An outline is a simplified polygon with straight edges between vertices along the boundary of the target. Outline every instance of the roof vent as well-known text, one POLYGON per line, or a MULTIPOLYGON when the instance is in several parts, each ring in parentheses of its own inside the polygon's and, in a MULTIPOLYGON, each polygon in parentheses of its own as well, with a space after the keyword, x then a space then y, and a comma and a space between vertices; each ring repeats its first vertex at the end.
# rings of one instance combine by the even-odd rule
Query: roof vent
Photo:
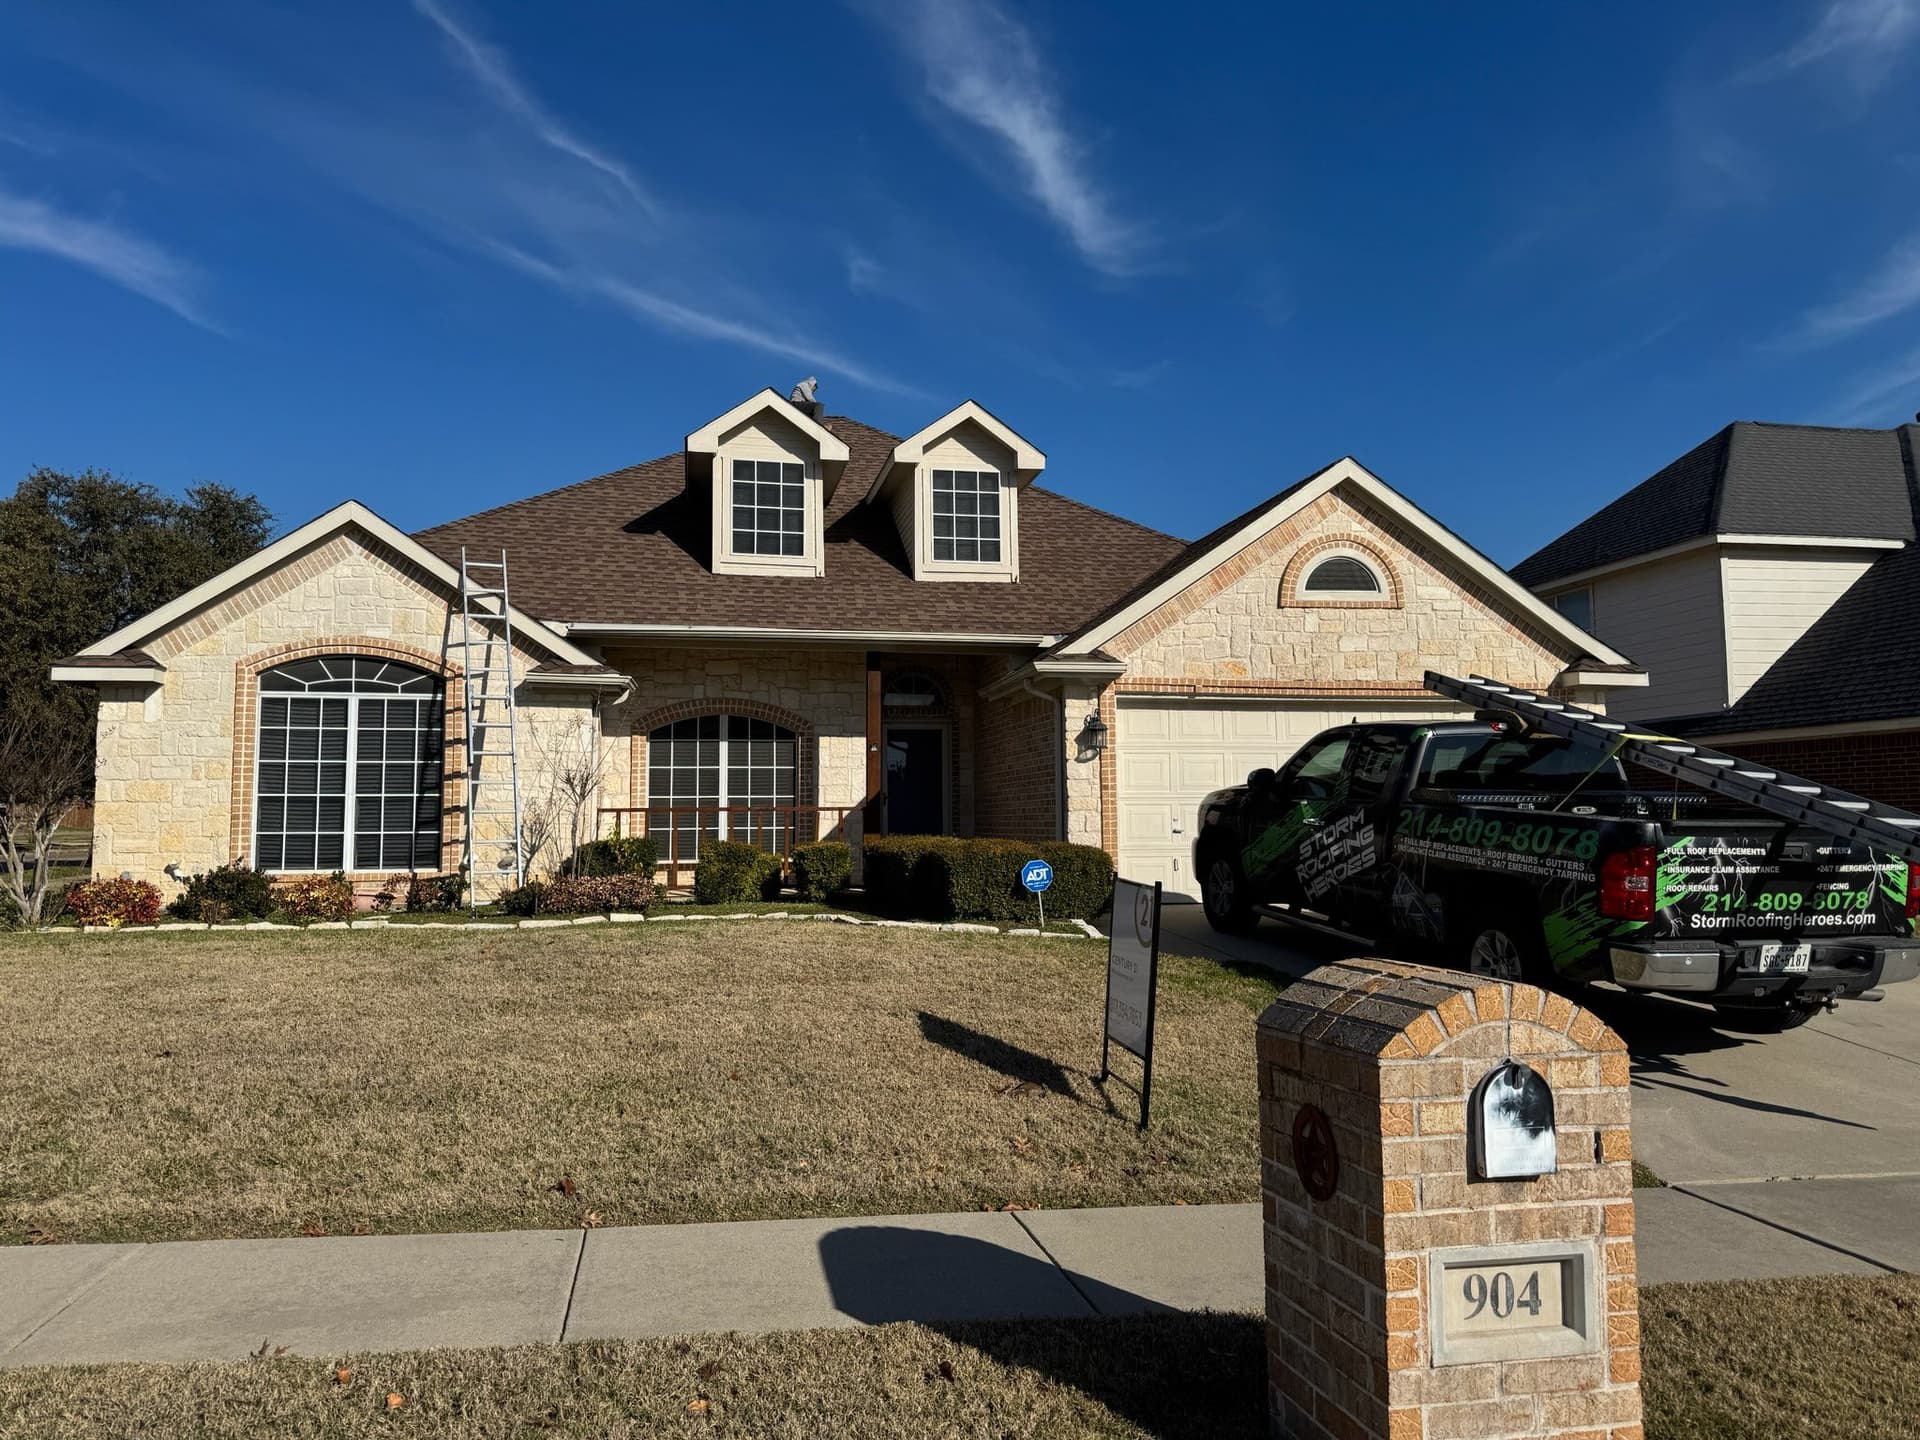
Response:
POLYGON ((789 401, 811 418, 818 420, 823 416, 824 406, 816 399, 818 382, 817 377, 809 376, 794 386, 789 396, 789 401))

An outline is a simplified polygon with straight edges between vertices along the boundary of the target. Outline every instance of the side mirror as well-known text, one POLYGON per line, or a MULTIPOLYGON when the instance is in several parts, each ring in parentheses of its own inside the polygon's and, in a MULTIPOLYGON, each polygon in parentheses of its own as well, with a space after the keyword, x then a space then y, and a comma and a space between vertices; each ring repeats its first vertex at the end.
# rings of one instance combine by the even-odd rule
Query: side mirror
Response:
POLYGON ((1263 767, 1252 770, 1247 777, 1247 785, 1249 789, 1256 791, 1271 789, 1276 782, 1277 777, 1275 769, 1263 767))

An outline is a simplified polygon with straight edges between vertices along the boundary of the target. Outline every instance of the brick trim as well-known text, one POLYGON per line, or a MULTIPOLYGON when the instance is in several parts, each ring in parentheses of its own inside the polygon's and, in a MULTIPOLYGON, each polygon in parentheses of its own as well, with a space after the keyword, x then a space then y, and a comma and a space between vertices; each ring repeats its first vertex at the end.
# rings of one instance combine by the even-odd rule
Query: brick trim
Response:
POLYGON ((1287 562, 1280 585, 1278 603, 1281 607, 1327 609, 1398 609, 1404 605, 1404 589, 1397 570, 1383 550, 1368 539, 1356 533, 1327 535, 1302 545, 1287 562), (1298 588, 1314 562, 1329 552, 1350 551, 1364 556, 1385 581, 1388 592, 1380 599, 1322 598, 1298 588))
POLYGON ((768 721, 794 732, 797 746, 795 792, 796 805, 816 805, 817 745, 814 725, 801 714, 762 702, 709 697, 675 702, 634 717, 631 722, 629 791, 632 808, 643 809, 649 804, 648 742, 652 731, 679 720, 727 714, 768 721))
MULTIPOLYGON (((442 838, 440 874, 457 871, 463 838, 465 763, 455 764, 454 751, 464 754, 465 738, 462 722, 464 677, 459 664, 402 642, 376 637, 319 637, 258 651, 235 662, 232 780, 230 791, 228 856, 231 864, 251 864, 255 747, 257 742, 258 676, 266 670, 294 660, 339 655, 387 659, 416 666, 444 680, 442 788, 442 838)), ((351 871, 348 878, 357 881, 380 879, 397 872, 351 871)))

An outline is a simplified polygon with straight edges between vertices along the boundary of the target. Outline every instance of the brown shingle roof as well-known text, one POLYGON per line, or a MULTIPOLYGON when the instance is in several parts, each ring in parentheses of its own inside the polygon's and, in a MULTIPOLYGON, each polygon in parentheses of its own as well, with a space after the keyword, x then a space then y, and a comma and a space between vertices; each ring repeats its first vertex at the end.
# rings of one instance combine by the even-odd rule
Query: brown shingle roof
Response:
POLYGON ((715 575, 709 568, 710 514, 702 497, 687 493, 684 458, 679 452, 422 531, 414 538, 455 565, 461 546, 507 551, 515 605, 547 621, 620 624, 660 623, 775 628, 1044 635, 1070 631, 1186 547, 1172 537, 1033 485, 1019 496, 1020 580, 1012 584, 917 582, 888 507, 860 503, 899 438, 837 415, 822 422, 848 443, 851 457, 825 517, 824 577, 715 575))

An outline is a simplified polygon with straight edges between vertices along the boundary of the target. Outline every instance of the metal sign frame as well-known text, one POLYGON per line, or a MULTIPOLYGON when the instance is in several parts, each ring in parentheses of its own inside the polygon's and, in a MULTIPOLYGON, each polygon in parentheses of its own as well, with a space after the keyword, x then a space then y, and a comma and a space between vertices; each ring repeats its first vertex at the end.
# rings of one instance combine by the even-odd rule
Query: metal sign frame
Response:
POLYGON ((1110 1049, 1115 1046, 1139 1059, 1144 1067, 1139 1091, 1141 1104, 1139 1128, 1144 1130, 1149 1124, 1154 1045, 1157 1016, 1157 985, 1162 913, 1162 884, 1157 881, 1152 884, 1153 908, 1152 934, 1148 950, 1148 988, 1144 1054, 1112 1035, 1109 1022, 1113 984, 1113 943, 1121 922, 1118 912, 1119 883, 1123 883, 1143 891, 1147 888, 1139 882, 1121 881, 1116 884, 1109 936, 1109 949, 1105 993, 1103 999, 1101 1068, 1096 1082, 1102 1084, 1114 1076, 1110 1066, 1110 1049))

